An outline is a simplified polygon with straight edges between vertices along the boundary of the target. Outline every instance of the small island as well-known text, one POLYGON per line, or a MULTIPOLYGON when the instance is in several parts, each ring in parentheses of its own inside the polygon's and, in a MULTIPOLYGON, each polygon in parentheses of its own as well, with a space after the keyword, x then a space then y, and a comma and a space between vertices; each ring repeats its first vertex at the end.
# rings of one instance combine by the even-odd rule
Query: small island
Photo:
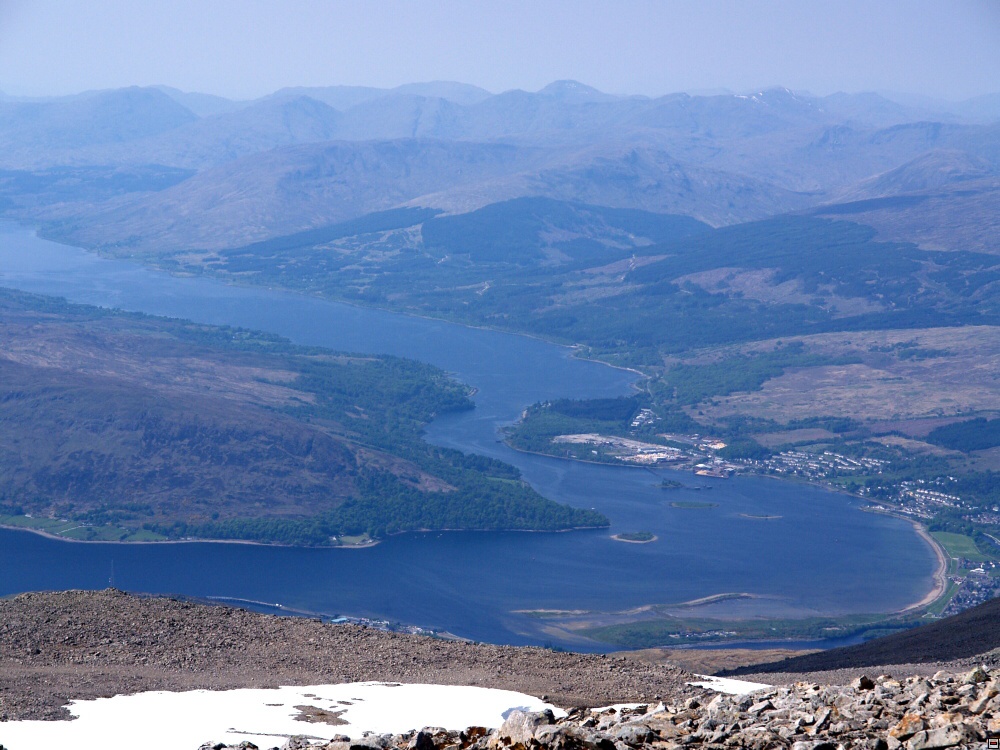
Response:
POLYGON ((709 502, 687 501, 677 501, 669 503, 671 507, 683 509, 704 509, 717 507, 718 503, 709 502))
POLYGON ((611 538, 616 541, 637 544, 644 544, 656 541, 658 537, 652 533, 647 531, 639 531, 637 532, 624 532, 613 535, 611 538))

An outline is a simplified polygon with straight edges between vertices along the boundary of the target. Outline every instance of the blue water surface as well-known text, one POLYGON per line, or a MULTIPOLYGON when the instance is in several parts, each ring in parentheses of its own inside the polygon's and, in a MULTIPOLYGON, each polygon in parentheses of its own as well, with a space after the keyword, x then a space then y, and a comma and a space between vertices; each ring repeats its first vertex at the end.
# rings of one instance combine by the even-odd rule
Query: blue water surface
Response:
POLYGON ((726 592, 747 592, 757 597, 734 605, 744 614, 802 615, 892 611, 921 599, 932 585, 934 554, 905 521, 858 511, 855 499, 821 489, 758 477, 710 479, 669 471, 586 464, 515 452, 499 441, 498 428, 515 420, 526 406, 543 399, 626 395, 635 374, 571 357, 571 350, 531 338, 358 307, 275 290, 235 287, 205 278, 178 278, 40 239, 31 230, 0 223, 0 286, 65 297, 72 301, 276 332, 300 343, 366 353, 390 353, 436 364, 477 389, 475 410, 438 419, 428 429, 427 438, 434 443, 500 458, 518 466, 527 480, 546 498, 603 511, 612 521, 611 530, 558 533, 437 533, 400 535, 368 549, 301 549, 210 543, 123 545, 60 542, 24 532, 0 530, 0 595, 36 589, 104 588, 113 566, 116 586, 135 591, 238 598, 320 613, 375 617, 441 629, 480 641, 588 646, 542 630, 543 623, 517 612, 534 609, 619 611, 650 604, 675 603, 726 592), (647 529, 660 538, 644 546, 614 542, 611 533, 647 529), (658 485, 666 477, 710 490, 661 490, 658 485), (684 510, 670 504, 682 500, 711 501, 716 507, 684 510), (766 521, 745 515, 781 516, 766 521))

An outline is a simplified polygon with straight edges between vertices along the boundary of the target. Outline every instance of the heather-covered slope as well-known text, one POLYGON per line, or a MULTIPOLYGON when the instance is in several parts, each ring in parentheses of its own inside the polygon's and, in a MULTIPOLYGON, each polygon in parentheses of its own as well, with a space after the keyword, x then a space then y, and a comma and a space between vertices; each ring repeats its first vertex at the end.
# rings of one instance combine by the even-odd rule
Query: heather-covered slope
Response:
POLYGON ((995 599, 956 615, 909 630, 853 646, 829 650, 766 664, 759 664, 719 673, 730 675, 770 673, 796 673, 860 668, 891 664, 914 664, 951 661, 975 656, 1000 648, 1000 600, 995 599))
POLYGON ((380 535, 427 528, 558 529, 605 524, 604 516, 547 501, 519 479, 518 469, 501 462, 432 447, 421 439, 422 428, 437 414, 473 407, 466 389, 435 368, 399 358, 353 356, 295 346, 279 337, 68 304, 54 299, 0 290, 0 511, 6 522, 51 530, 48 519, 66 519, 71 538, 198 537, 325 545, 342 535, 380 535))

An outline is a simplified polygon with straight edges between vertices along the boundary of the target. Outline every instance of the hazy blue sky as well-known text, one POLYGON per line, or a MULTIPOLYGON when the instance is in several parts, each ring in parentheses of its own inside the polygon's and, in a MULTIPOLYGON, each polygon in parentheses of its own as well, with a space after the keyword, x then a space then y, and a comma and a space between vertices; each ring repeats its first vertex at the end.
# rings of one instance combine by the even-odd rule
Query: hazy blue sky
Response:
POLYGON ((0 90, 19 95, 63 94, 88 89, 159 83, 240 98, 260 96, 283 86, 347 84, 388 87, 412 81, 461 80, 495 91, 513 88, 536 89, 556 79, 573 78, 610 92, 657 95, 676 91, 724 88, 740 91, 777 84, 821 94, 837 91, 896 90, 956 99, 1000 89, 1000 1, 865 0, 733 2, 655 2, 647 0, 510 0, 483 2, 454 0, 395 2, 376 0, 259 2, 255 0, 0 0, 0 90))

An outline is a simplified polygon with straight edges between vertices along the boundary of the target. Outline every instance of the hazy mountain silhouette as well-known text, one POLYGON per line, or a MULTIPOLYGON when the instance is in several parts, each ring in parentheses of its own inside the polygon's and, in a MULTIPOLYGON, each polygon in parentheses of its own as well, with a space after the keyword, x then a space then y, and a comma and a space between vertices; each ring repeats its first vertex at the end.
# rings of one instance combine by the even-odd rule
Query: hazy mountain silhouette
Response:
MULTIPOLYGON (((614 96, 575 81, 557 81, 536 92, 513 90, 496 94, 456 82, 413 83, 392 89, 344 86, 288 88, 249 103, 161 87, 94 92, 47 101, 0 101, 1 167, 20 171, 7 183, 21 192, 7 200, 9 215, 31 220, 60 221, 64 237, 88 244, 128 243, 144 249, 180 243, 190 247, 232 245, 294 232, 402 205, 416 205, 459 213, 518 197, 533 196, 688 215, 718 226, 809 208, 919 191, 944 191, 965 216, 988 210, 990 185, 1000 163, 1000 125, 979 123, 997 99, 983 97, 956 105, 935 119, 932 102, 901 102, 873 93, 818 96, 777 88, 743 94, 675 94, 654 98, 614 96), (77 179, 92 180, 120 169, 151 175, 167 167, 171 178, 136 182, 132 193, 81 186, 77 201, 64 189, 52 190, 51 169, 90 168, 77 179), (974 184, 978 199, 958 195, 953 186, 974 184), (194 170, 194 176, 174 185, 185 173, 176 170, 194 170), (34 199, 23 191, 36 183, 34 199)), ((0 204, 16 189, 0 183, 0 204)))

